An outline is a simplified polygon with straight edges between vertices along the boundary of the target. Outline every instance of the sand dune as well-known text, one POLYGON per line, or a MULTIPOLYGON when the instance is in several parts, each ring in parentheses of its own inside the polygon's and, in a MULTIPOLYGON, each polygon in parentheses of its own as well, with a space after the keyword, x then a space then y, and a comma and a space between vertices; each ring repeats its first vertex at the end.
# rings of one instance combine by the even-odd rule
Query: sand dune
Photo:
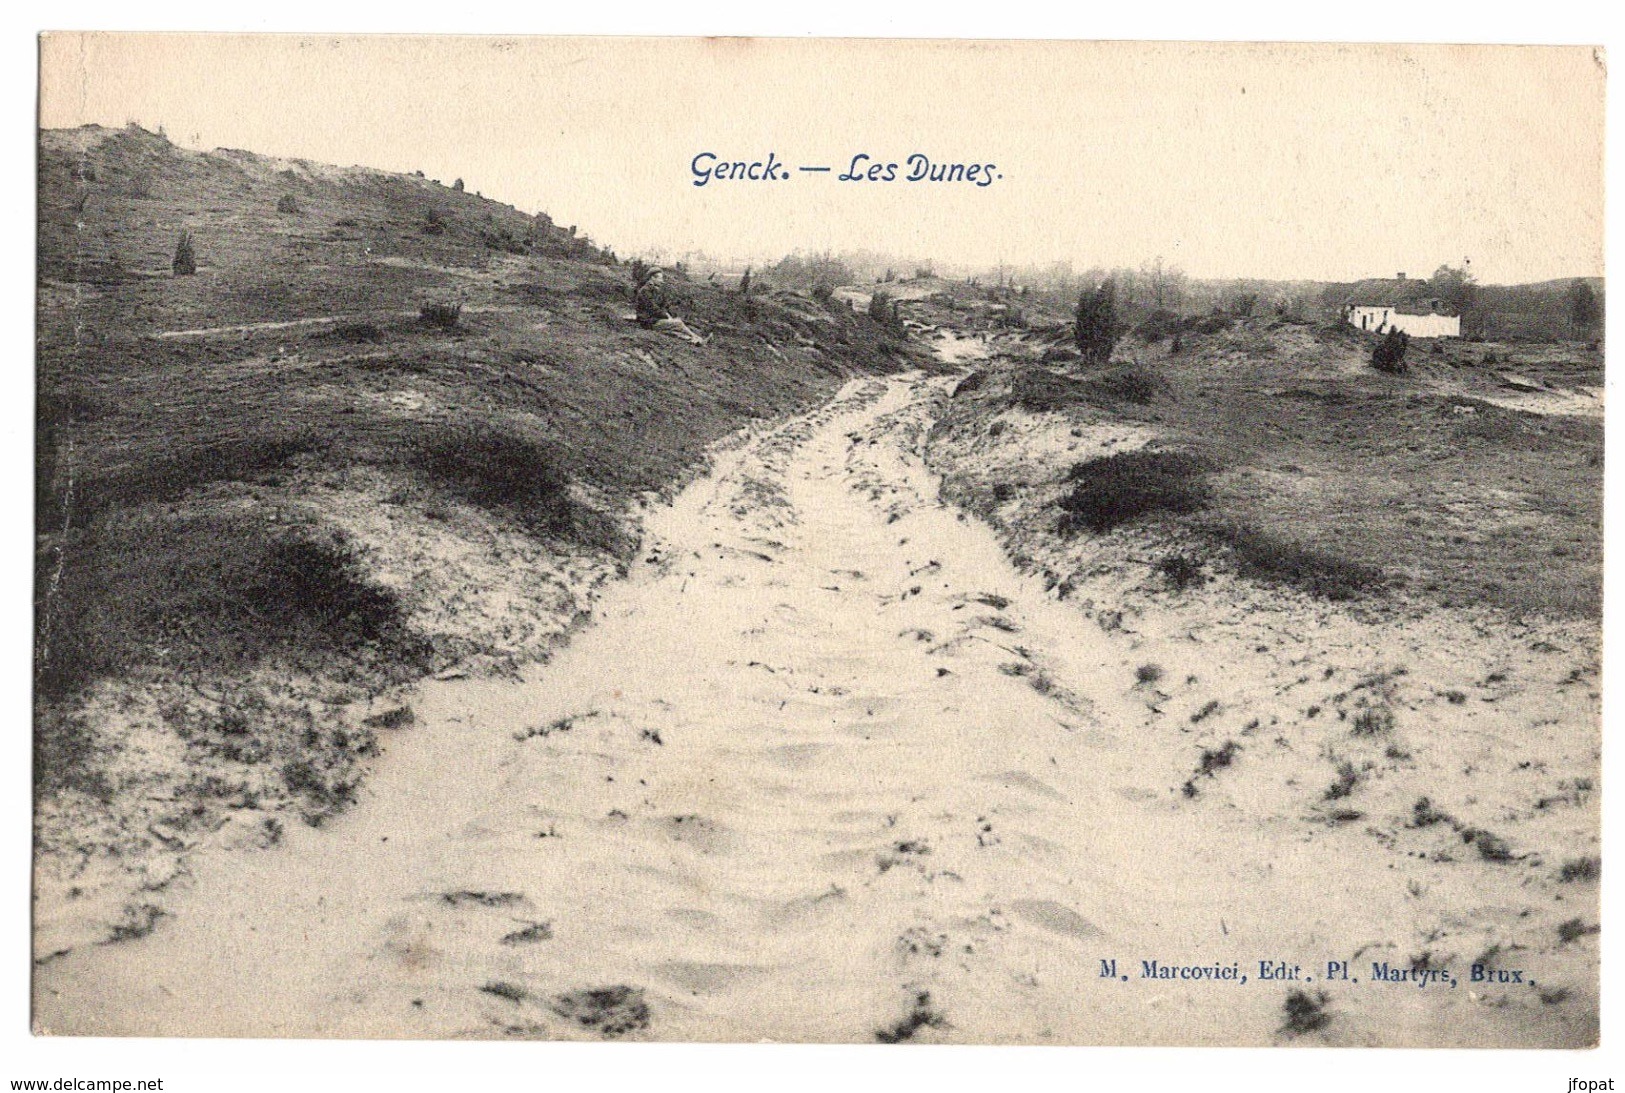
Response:
MULTIPOLYGON (((1322 1043, 1575 1046, 1595 1038, 1595 1005, 1543 1003, 1536 987, 1456 988, 1363 982, 1373 959, 1412 967, 1412 936, 1435 926, 1417 887, 1443 885, 1472 927, 1528 912, 1527 869, 1472 860, 1396 869, 1408 852, 1377 846, 1359 825, 1329 826, 1280 790, 1298 771, 1249 761, 1291 729, 1271 727, 1237 761, 1239 804, 1180 794, 1197 756, 1186 704, 1217 694, 1227 708, 1278 701, 1229 665, 1224 636, 1112 632, 1011 565, 993 531, 944 504, 918 450, 941 379, 853 381, 828 406, 736 443, 670 505, 647 513, 645 547, 627 580, 603 595, 594 625, 524 681, 426 681, 354 810, 265 850, 202 853, 168 917, 147 937, 74 952, 37 970, 37 1026, 50 1033, 1106 1043, 1264 1044, 1308 1036, 1322 1043), (1171 678, 1160 698, 1135 682, 1131 665, 1177 643, 1191 655, 1168 669, 1212 685, 1201 694, 1171 678), (1238 979, 1144 979, 1147 962, 1238 971, 1238 979), (1288 1026, 1293 991, 1320 1005, 1331 1020, 1288 1026), (1301 967, 1314 982, 1258 982, 1260 961, 1301 967), (1332 960, 1350 961, 1360 984, 1321 982, 1332 960)), ((1571 958, 1526 952, 1531 979, 1555 971, 1576 1001, 1595 994, 1593 949, 1571 958)), ((1463 980, 1477 933, 1444 938, 1463 980)), ((1570 886, 1573 912, 1594 923, 1594 906, 1570 886)), ((1320 660, 1328 675, 1372 667, 1320 660)))

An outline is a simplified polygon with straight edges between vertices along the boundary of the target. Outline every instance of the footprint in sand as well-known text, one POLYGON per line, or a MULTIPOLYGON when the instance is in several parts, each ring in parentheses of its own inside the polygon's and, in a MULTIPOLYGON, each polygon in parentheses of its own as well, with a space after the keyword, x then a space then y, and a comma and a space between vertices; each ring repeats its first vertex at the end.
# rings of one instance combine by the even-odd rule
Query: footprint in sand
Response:
POLYGON ((668 962, 657 966, 656 970, 664 978, 686 992, 697 995, 722 993, 741 983, 757 980, 771 974, 772 968, 740 964, 692 962, 668 962))
POLYGON ((1024 900, 1014 901, 1010 906, 1011 912, 1017 917, 1041 928, 1057 934, 1083 939, 1092 939, 1104 936, 1104 932, 1075 911, 1051 900, 1024 900))

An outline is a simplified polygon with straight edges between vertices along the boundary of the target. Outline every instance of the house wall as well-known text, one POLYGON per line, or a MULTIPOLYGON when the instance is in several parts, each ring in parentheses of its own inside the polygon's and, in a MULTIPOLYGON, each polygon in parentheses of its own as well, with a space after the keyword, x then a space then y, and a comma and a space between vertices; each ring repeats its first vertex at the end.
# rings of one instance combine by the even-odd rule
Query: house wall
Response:
POLYGON ((1396 314, 1391 321, 1391 326, 1401 330, 1413 337, 1460 337, 1460 318, 1456 316, 1447 316, 1434 314, 1418 315, 1396 314))
POLYGON ((1414 337, 1460 337, 1460 320, 1459 316, 1399 314, 1392 307, 1359 305, 1349 308, 1348 322, 1355 327, 1375 333, 1390 329, 1398 329, 1414 337))
POLYGON ((1354 327, 1378 333, 1393 317, 1393 307, 1363 306, 1350 307, 1348 320, 1354 327))

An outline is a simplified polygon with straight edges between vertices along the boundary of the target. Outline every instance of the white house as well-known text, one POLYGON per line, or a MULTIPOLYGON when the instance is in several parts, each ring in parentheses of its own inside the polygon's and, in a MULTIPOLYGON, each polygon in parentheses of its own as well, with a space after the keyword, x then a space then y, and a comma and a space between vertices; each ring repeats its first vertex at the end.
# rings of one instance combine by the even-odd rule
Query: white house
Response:
POLYGON ((1377 333, 1400 330, 1416 338, 1461 337, 1460 316, 1434 296, 1429 282, 1408 280, 1402 272, 1396 279, 1373 279, 1360 282, 1346 299, 1343 310, 1346 321, 1357 328, 1377 333))

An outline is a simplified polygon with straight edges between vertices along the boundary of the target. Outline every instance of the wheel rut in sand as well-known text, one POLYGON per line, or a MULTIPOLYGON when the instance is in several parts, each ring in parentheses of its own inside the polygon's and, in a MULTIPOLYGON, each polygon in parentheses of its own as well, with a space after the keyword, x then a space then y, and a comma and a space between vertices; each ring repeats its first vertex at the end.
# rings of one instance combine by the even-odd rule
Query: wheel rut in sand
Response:
POLYGON ((1135 733, 1145 708, 1097 678, 1110 636, 1011 568, 991 531, 938 503, 936 483, 913 451, 935 381, 912 377, 854 382, 826 407, 749 439, 648 521, 645 548, 625 583, 604 596, 596 623, 522 684, 470 680, 424 683, 415 701, 418 727, 398 737, 358 806, 322 831, 294 831, 280 848, 204 860, 171 917, 145 938, 74 954, 39 970, 35 1004, 42 1029, 71 1033, 881 1041, 1268 1043, 1278 1034, 1285 991, 1224 985, 1101 983, 1102 959, 1213 962, 1268 956, 1309 965, 1362 943, 1325 912, 1334 899, 1380 899, 1378 866, 1355 863, 1339 879, 1294 855, 1294 833, 1179 811, 1171 787, 1148 776, 1135 733))

